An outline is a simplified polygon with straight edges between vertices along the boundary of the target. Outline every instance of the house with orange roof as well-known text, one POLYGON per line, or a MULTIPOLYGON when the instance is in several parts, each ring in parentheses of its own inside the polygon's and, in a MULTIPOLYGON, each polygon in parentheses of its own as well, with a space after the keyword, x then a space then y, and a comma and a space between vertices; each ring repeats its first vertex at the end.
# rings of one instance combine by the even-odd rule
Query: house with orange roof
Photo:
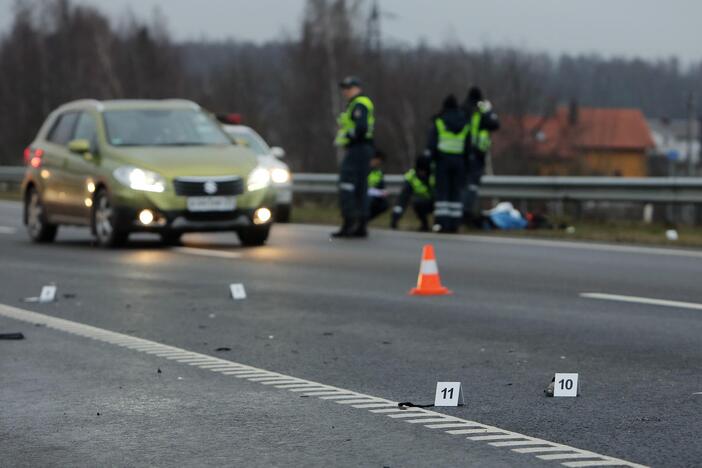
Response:
POLYGON ((578 175, 640 177, 647 177, 648 155, 655 145, 650 129, 642 112, 638 109, 616 108, 596 108, 572 106, 559 106, 551 116, 527 115, 521 119, 509 118, 503 119, 504 124, 498 140, 502 140, 495 148, 496 155, 501 150, 510 151, 519 146, 524 157, 530 158, 539 175, 578 175))

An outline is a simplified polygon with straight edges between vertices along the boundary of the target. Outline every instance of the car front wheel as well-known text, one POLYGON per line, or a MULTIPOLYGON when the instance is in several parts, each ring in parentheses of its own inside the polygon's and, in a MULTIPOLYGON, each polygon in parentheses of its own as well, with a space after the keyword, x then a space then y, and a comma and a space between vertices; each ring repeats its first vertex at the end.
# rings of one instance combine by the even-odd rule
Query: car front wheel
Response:
POLYGON ((128 237, 128 232, 119 229, 115 224, 115 219, 114 210, 107 193, 106 189, 101 189, 95 196, 93 215, 93 228, 98 246, 111 248, 120 246, 124 244, 128 237))
POLYGON ((47 222, 47 217, 45 209, 38 191, 34 188, 30 188, 25 199, 26 224, 28 233, 32 241, 38 243, 46 243, 53 242, 57 234, 58 226, 47 222))
POLYGON ((242 245, 246 247, 252 247, 264 245, 269 235, 271 226, 269 223, 268 225, 247 227, 238 231, 237 234, 242 245))

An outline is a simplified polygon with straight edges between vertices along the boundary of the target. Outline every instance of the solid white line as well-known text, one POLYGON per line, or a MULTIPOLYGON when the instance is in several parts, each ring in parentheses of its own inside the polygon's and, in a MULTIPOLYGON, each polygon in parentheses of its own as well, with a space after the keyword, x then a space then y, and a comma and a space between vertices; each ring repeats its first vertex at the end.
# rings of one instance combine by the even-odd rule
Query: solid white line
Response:
POLYGON ((188 254, 210 257, 214 257, 230 259, 238 259, 242 257, 242 254, 237 252, 226 251, 210 249, 205 249, 186 247, 176 247, 171 250, 178 252, 188 254))
MULTIPOLYGON (((125 335, 54 317, 0 304, 0 316, 32 324, 42 323, 48 328, 94 339, 109 343, 119 340, 126 346, 130 344, 135 345, 147 343, 152 343, 156 346, 163 346, 164 351, 172 351, 177 348, 142 339, 134 338, 125 335)), ((407 410, 389 409, 372 409, 368 411, 399 420, 417 418, 417 422, 427 422, 438 419, 450 418, 459 423, 481 427, 493 433, 505 434, 501 435, 471 437, 466 439, 471 440, 493 440, 516 439, 538 441, 546 445, 556 446, 556 444, 517 433, 503 430, 498 428, 428 410, 407 410)), ((320 389, 299 389, 297 385, 288 391, 314 392, 329 395, 324 396, 320 395, 319 399, 327 399, 332 401, 340 399, 354 399, 358 400, 384 402, 391 406, 398 403, 369 395, 300 379, 312 385, 317 385, 320 389), (338 393, 330 396, 329 391, 338 393)), ((219 372, 225 375, 231 374, 240 378, 245 376, 282 376, 280 374, 258 368, 193 352, 189 356, 211 362, 229 362, 235 366, 240 366, 245 374, 240 370, 219 372)), ((611 457, 593 454, 593 458, 600 457, 601 461, 563 463, 570 466, 626 466, 636 468, 647 468, 642 465, 611 457)), ((563 446, 564 451, 580 453, 586 452, 572 447, 563 446)), ((521 449, 511 449, 517 452, 521 449)), ((144 351, 134 350, 146 354, 144 351)))
POLYGON ((601 293, 581 293, 580 296, 584 298, 615 301, 659 306, 681 308, 697 310, 702 310, 702 304, 696 303, 685 302, 641 297, 609 294, 601 293))
POLYGON ((557 460, 590 458, 597 458, 597 457, 587 453, 576 453, 568 454, 566 453, 564 454, 537 455, 537 458, 544 460, 557 460))
POLYGON ((609 459, 604 459, 606 460, 590 461, 569 462, 561 463, 565 466, 573 468, 589 467, 600 466, 620 466, 620 463, 618 461, 609 459))
POLYGON ((474 427, 478 427, 482 425, 475 423, 460 422, 458 423, 435 424, 428 425, 425 427, 432 429, 442 429, 459 428, 474 427))
POLYGON ((513 449, 511 450, 515 452, 526 454, 548 452, 571 452, 575 451, 579 453, 581 452, 577 449, 574 449, 571 447, 551 443, 545 447, 534 447, 513 449))
POLYGON ((543 445, 543 441, 535 440, 519 440, 513 441, 493 442, 488 444, 495 447, 511 447, 518 446, 539 445, 543 445))
POLYGON ((446 433, 454 435, 475 434, 485 433, 496 432, 489 429, 483 428, 479 428, 477 429, 467 429, 451 430, 445 431, 446 433))
POLYGON ((394 406, 392 403, 374 403, 372 404, 356 404, 351 406, 358 409, 367 409, 380 408, 394 406))
POLYGON ((0 234, 4 234, 9 235, 15 234, 17 231, 17 229, 13 227, 1 226, 0 227, 0 234))
POLYGON ((494 440, 513 439, 517 439, 525 436, 523 436, 516 434, 501 434, 499 435, 490 435, 482 436, 468 437, 468 439, 475 441, 485 441, 494 440))

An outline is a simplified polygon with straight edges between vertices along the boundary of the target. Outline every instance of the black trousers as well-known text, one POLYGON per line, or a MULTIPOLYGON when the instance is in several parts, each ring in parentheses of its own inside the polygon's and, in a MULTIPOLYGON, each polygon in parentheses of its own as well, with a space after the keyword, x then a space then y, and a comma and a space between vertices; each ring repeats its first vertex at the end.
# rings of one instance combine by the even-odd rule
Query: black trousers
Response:
POLYGON ((388 210, 389 204, 386 197, 373 196, 369 196, 369 211, 368 220, 372 220, 388 210))
POLYGON ((374 153, 374 149, 372 143, 355 143, 346 148, 346 153, 341 164, 339 180, 339 201, 342 216, 346 222, 351 223, 366 221, 368 217, 368 175, 370 171, 370 161, 374 153))
POLYGON ((420 221, 422 230, 428 230, 430 226, 429 221, 429 217, 434 210, 434 201, 429 198, 415 198, 413 201, 413 208, 415 213, 417 217, 420 221))
POLYGON ((463 195, 463 202, 464 222, 471 224, 479 217, 479 190, 485 166, 484 161, 476 160, 471 160, 467 167, 466 176, 466 186, 463 195))
POLYGON ((459 229, 463 215, 463 210, 462 195, 465 185, 466 174, 465 165, 465 159, 463 155, 457 155, 439 154, 436 165, 436 200, 434 206, 435 222, 440 225, 443 231, 453 232, 459 229))

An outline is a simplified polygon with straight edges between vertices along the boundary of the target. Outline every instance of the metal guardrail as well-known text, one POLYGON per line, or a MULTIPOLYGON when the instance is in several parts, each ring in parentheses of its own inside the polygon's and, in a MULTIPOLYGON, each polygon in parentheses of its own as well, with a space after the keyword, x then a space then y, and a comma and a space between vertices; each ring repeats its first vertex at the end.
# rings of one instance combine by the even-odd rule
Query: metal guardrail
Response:
MULTIPOLYGON (((702 178, 631 178, 609 177, 559 177, 525 176, 484 176, 480 193, 482 197, 512 200, 608 201, 655 203, 702 203, 702 178)), ((297 173, 293 175, 293 192, 303 194, 332 194, 337 192, 338 175, 332 174, 297 173)), ((19 185, 24 174, 25 167, 0 166, 0 190, 19 185)), ((388 190, 392 195, 399 192, 403 179, 402 175, 386 175, 385 179, 388 190)))
MULTIPOLYGON (((650 203, 702 203, 702 178, 632 178, 610 177, 555 177, 533 176, 484 176, 479 194, 485 198, 498 198, 510 200, 613 201, 650 203)), ((293 174, 293 190, 297 193, 336 193, 338 176, 334 174, 293 174)), ((385 180, 389 193, 398 193, 403 180, 402 175, 386 175, 385 180)))

